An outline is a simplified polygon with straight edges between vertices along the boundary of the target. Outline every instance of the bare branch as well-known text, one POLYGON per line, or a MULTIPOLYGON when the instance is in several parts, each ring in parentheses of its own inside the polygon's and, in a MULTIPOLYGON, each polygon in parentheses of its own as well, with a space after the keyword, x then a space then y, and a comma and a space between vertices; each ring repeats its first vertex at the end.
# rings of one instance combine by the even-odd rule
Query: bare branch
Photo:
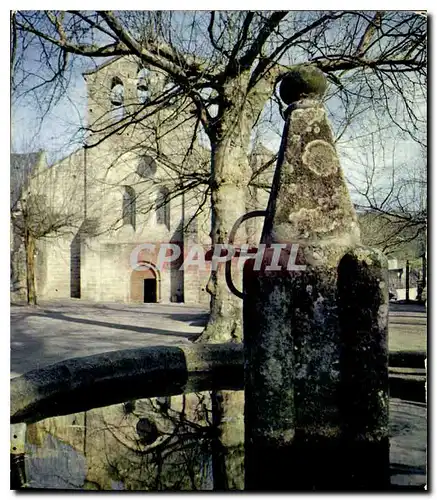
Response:
POLYGON ((356 57, 361 58, 365 53, 369 47, 371 41, 374 35, 376 30, 380 28, 383 15, 384 14, 378 10, 375 14, 372 20, 370 20, 368 25, 358 45, 355 53, 356 57))

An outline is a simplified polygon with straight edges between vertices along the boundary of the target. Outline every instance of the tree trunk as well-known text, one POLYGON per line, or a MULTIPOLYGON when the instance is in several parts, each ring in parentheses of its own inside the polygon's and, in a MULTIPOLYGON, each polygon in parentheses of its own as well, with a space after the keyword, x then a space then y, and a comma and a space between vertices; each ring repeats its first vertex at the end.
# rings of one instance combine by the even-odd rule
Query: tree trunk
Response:
POLYGON ((26 271, 27 293, 27 304, 37 306, 37 300, 35 282, 35 241, 33 237, 27 229, 25 231, 24 240, 26 259, 26 271))
MULTIPOLYGON (((228 243, 228 235, 235 221, 246 212, 246 199, 251 173, 248 157, 252 129, 257 118, 274 90, 275 78, 273 73, 267 73, 248 91, 250 76, 249 72, 245 72, 225 85, 224 98, 218 111, 215 139, 212 144, 211 159, 211 200, 212 220, 211 239, 212 245, 228 243)), ((242 342, 242 300, 231 293, 225 281, 224 264, 216 271, 212 270, 207 289, 211 297, 209 322, 197 341, 201 342, 218 343, 230 341, 235 342, 242 342)), ((235 241, 236 245, 247 242, 245 226, 241 226, 235 241)), ((233 266, 233 282, 241 289, 241 273, 233 266)))
POLYGON ((427 268, 426 257, 424 253, 422 256, 422 291, 427 285, 427 278, 426 280, 427 268))
POLYGON ((410 269, 409 262, 407 259, 406 264, 406 302, 408 303, 410 299, 409 291, 410 287, 410 269))
MULTIPOLYGON (((212 212, 211 231, 211 240, 213 245, 227 243, 229 233, 236 220, 246 212, 248 187, 252 172, 248 160, 251 132, 255 121, 272 92, 274 87, 274 79, 265 79, 247 95, 245 91, 249 78, 249 74, 243 75, 228 88, 227 93, 234 105, 226 108, 222 114, 219 110, 220 120, 220 128, 212 145, 211 178, 211 208, 212 212)), ((244 392, 218 391, 211 395, 213 404, 212 408, 214 424, 218 427, 219 435, 214 445, 213 470, 214 490, 244 490, 244 392)), ((231 293, 225 282, 224 265, 216 271, 212 270, 207 289, 211 296, 210 315, 208 324, 197 341, 207 343, 242 342, 242 300, 231 293)), ((242 290, 242 276, 237 267, 232 266, 232 277, 236 286, 242 290)), ((235 237, 235 244, 245 243, 248 239, 243 225, 235 237)))
MULTIPOLYGON (((240 131, 240 137, 236 137, 235 141, 228 138, 212 147, 212 176, 211 197, 212 219, 211 239, 213 245, 228 243, 228 235, 234 223, 246 210, 246 195, 250 172, 246 148, 243 148, 240 141, 247 136, 240 131)), ((224 264, 219 264, 217 270, 212 270, 207 289, 211 296, 210 315, 208 323, 204 331, 198 340, 202 342, 217 343, 229 341, 241 342, 242 336, 242 300, 230 292, 225 281, 224 264)), ((241 277, 233 265, 233 280, 241 289, 241 277)), ((236 243, 245 242, 245 232, 243 226, 239 232, 240 236, 236 243)), ((249 146, 249 138, 247 138, 247 147, 249 146)))

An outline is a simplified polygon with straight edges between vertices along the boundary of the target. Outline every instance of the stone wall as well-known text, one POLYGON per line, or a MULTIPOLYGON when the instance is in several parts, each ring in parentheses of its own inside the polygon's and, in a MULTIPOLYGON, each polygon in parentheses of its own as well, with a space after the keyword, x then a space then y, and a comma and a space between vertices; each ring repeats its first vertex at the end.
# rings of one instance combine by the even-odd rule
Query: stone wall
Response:
POLYGON ((57 238, 49 241, 40 242, 37 249, 36 264, 36 279, 37 293, 39 298, 48 299, 54 299, 70 297, 71 289, 71 272, 70 268, 71 256, 71 238, 57 238))

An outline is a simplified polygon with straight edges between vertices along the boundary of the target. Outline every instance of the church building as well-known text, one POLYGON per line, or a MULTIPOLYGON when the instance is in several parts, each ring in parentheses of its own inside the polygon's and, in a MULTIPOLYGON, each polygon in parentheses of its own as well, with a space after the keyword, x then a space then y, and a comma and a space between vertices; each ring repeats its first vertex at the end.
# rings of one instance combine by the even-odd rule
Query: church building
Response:
MULTIPOLYGON (((41 217, 45 211, 58 222, 56 229, 36 241, 35 268, 37 295, 39 299, 75 298, 103 302, 181 302, 207 305, 210 299, 206 289, 210 269, 196 266, 181 269, 182 260, 192 244, 209 245, 210 217, 208 179, 210 168, 210 151, 194 135, 196 121, 191 102, 165 74, 140 65, 135 58, 119 57, 110 60, 95 69, 84 73, 87 89, 87 135, 83 147, 49 167, 38 157, 30 174, 20 181, 21 196, 40 200, 41 217), (160 244, 171 242, 180 248, 180 258, 161 270, 156 266, 160 244), (132 269, 131 255, 143 244, 155 244, 154 250, 146 248, 136 252, 140 269, 132 269)), ((12 300, 25 298, 25 268, 22 249, 16 242, 12 254, 12 300)), ((255 200, 252 209, 266 207, 266 194, 255 200)), ((11 161, 11 169, 19 163, 16 156, 11 161)), ((266 149, 261 156, 268 158, 270 153, 266 149)))

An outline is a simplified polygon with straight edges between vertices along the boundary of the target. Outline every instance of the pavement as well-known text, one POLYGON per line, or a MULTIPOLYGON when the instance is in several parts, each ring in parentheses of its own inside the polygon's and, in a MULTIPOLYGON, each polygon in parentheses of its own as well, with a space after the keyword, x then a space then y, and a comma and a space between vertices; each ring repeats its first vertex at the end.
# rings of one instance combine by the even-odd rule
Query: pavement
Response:
MULTIPOLYGON (((156 345, 170 345, 185 344, 201 332, 207 318, 207 310, 199 306, 188 306, 181 304, 142 304, 96 303, 73 299, 64 301, 41 302, 39 306, 35 308, 24 305, 11 305, 11 371, 13 376, 70 358, 123 349, 156 345)), ((409 351, 426 351, 426 311, 424 306, 395 304, 390 305, 389 346, 390 352, 409 351)))
POLYGON ((427 351, 427 312, 425 306, 417 304, 404 304, 390 303, 389 330, 389 352, 406 351, 427 351))
POLYGON ((24 305, 11 305, 11 377, 16 376, 30 370, 40 368, 69 358, 85 356, 116 350, 157 345, 178 345, 190 343, 190 339, 198 335, 202 330, 207 318, 207 311, 201 307, 172 304, 143 304, 93 303, 75 299, 68 301, 41 302, 39 306, 35 308, 24 305))

